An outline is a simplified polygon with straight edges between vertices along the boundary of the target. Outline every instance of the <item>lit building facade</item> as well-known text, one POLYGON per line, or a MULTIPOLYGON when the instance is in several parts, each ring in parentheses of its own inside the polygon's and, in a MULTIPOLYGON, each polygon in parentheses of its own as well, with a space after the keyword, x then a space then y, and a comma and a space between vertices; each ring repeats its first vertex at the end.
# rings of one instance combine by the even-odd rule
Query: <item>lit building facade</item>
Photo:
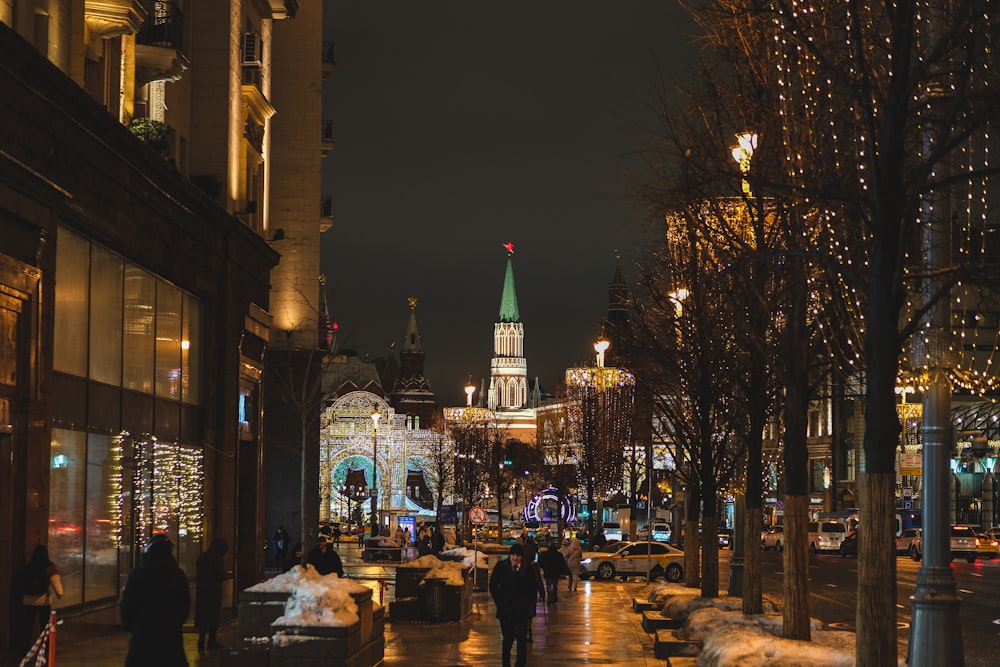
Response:
MULTIPOLYGON (((0 569, 15 572, 36 543, 48 544, 67 591, 56 607, 72 613, 113 608, 125 577, 151 533, 167 532, 182 565, 190 574, 207 538, 223 537, 233 546, 234 590, 258 581, 263 571, 262 374, 271 328, 269 274, 279 257, 267 241, 271 98, 271 38, 275 21, 293 16, 296 2, 164 2, 48 3, 42 12, 36 2, 0 2, 0 82, 7 104, 0 153, 0 324, 6 342, 0 355, 0 525, 0 569)), ((9 647, 9 608, 0 608, 0 646, 9 647)))

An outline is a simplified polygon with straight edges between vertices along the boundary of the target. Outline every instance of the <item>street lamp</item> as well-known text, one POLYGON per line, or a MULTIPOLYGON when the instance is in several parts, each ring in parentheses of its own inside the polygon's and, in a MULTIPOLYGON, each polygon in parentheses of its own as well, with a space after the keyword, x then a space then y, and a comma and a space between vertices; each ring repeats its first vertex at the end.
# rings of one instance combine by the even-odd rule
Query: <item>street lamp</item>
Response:
POLYGON ((475 387, 472 382, 471 375, 470 373, 467 384, 464 389, 467 396, 467 407, 472 407, 472 401, 473 395, 475 391, 475 387))
POLYGON ((602 337, 594 343, 594 348, 597 354, 597 368, 603 368, 605 364, 605 351, 610 347, 610 342, 602 337))
POLYGON ((372 456, 373 469, 372 486, 370 494, 371 502, 371 520, 372 530, 371 534, 373 538, 377 536, 379 532, 378 501, 377 476, 377 458, 378 436, 378 426, 381 416, 376 406, 370 417, 373 423, 373 458, 372 456))

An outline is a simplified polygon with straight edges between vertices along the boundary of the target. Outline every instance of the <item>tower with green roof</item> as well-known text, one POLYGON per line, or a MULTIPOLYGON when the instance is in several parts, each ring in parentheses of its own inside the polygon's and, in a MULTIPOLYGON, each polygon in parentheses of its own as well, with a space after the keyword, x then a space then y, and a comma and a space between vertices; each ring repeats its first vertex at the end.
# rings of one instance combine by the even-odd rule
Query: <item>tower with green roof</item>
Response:
POLYGON ((503 245, 507 252, 507 262, 498 320, 494 325, 494 351, 491 363, 491 377, 488 398, 488 407, 493 410, 520 409, 526 407, 528 400, 527 366, 523 348, 524 330, 519 315, 512 264, 513 244, 507 243, 503 245))

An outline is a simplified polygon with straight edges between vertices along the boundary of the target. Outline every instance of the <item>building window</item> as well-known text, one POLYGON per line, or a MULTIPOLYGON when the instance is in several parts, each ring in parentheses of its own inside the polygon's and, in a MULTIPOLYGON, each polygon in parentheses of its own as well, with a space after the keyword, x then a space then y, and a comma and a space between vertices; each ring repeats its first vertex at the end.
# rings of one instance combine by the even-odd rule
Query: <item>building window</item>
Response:
POLYGON ((194 405, 202 402, 204 318, 203 303, 167 282, 61 227, 58 235, 55 300, 54 370, 103 383, 194 405))

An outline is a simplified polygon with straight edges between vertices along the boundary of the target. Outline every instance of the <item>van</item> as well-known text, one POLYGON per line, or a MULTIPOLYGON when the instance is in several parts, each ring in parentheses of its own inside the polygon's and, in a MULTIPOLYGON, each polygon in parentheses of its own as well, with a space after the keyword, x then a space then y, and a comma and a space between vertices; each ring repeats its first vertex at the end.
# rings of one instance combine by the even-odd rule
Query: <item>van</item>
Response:
POLYGON ((838 551, 847 531, 845 524, 838 521, 822 521, 820 522, 809 522, 808 527, 808 542, 810 552, 815 553, 825 551, 838 551))

